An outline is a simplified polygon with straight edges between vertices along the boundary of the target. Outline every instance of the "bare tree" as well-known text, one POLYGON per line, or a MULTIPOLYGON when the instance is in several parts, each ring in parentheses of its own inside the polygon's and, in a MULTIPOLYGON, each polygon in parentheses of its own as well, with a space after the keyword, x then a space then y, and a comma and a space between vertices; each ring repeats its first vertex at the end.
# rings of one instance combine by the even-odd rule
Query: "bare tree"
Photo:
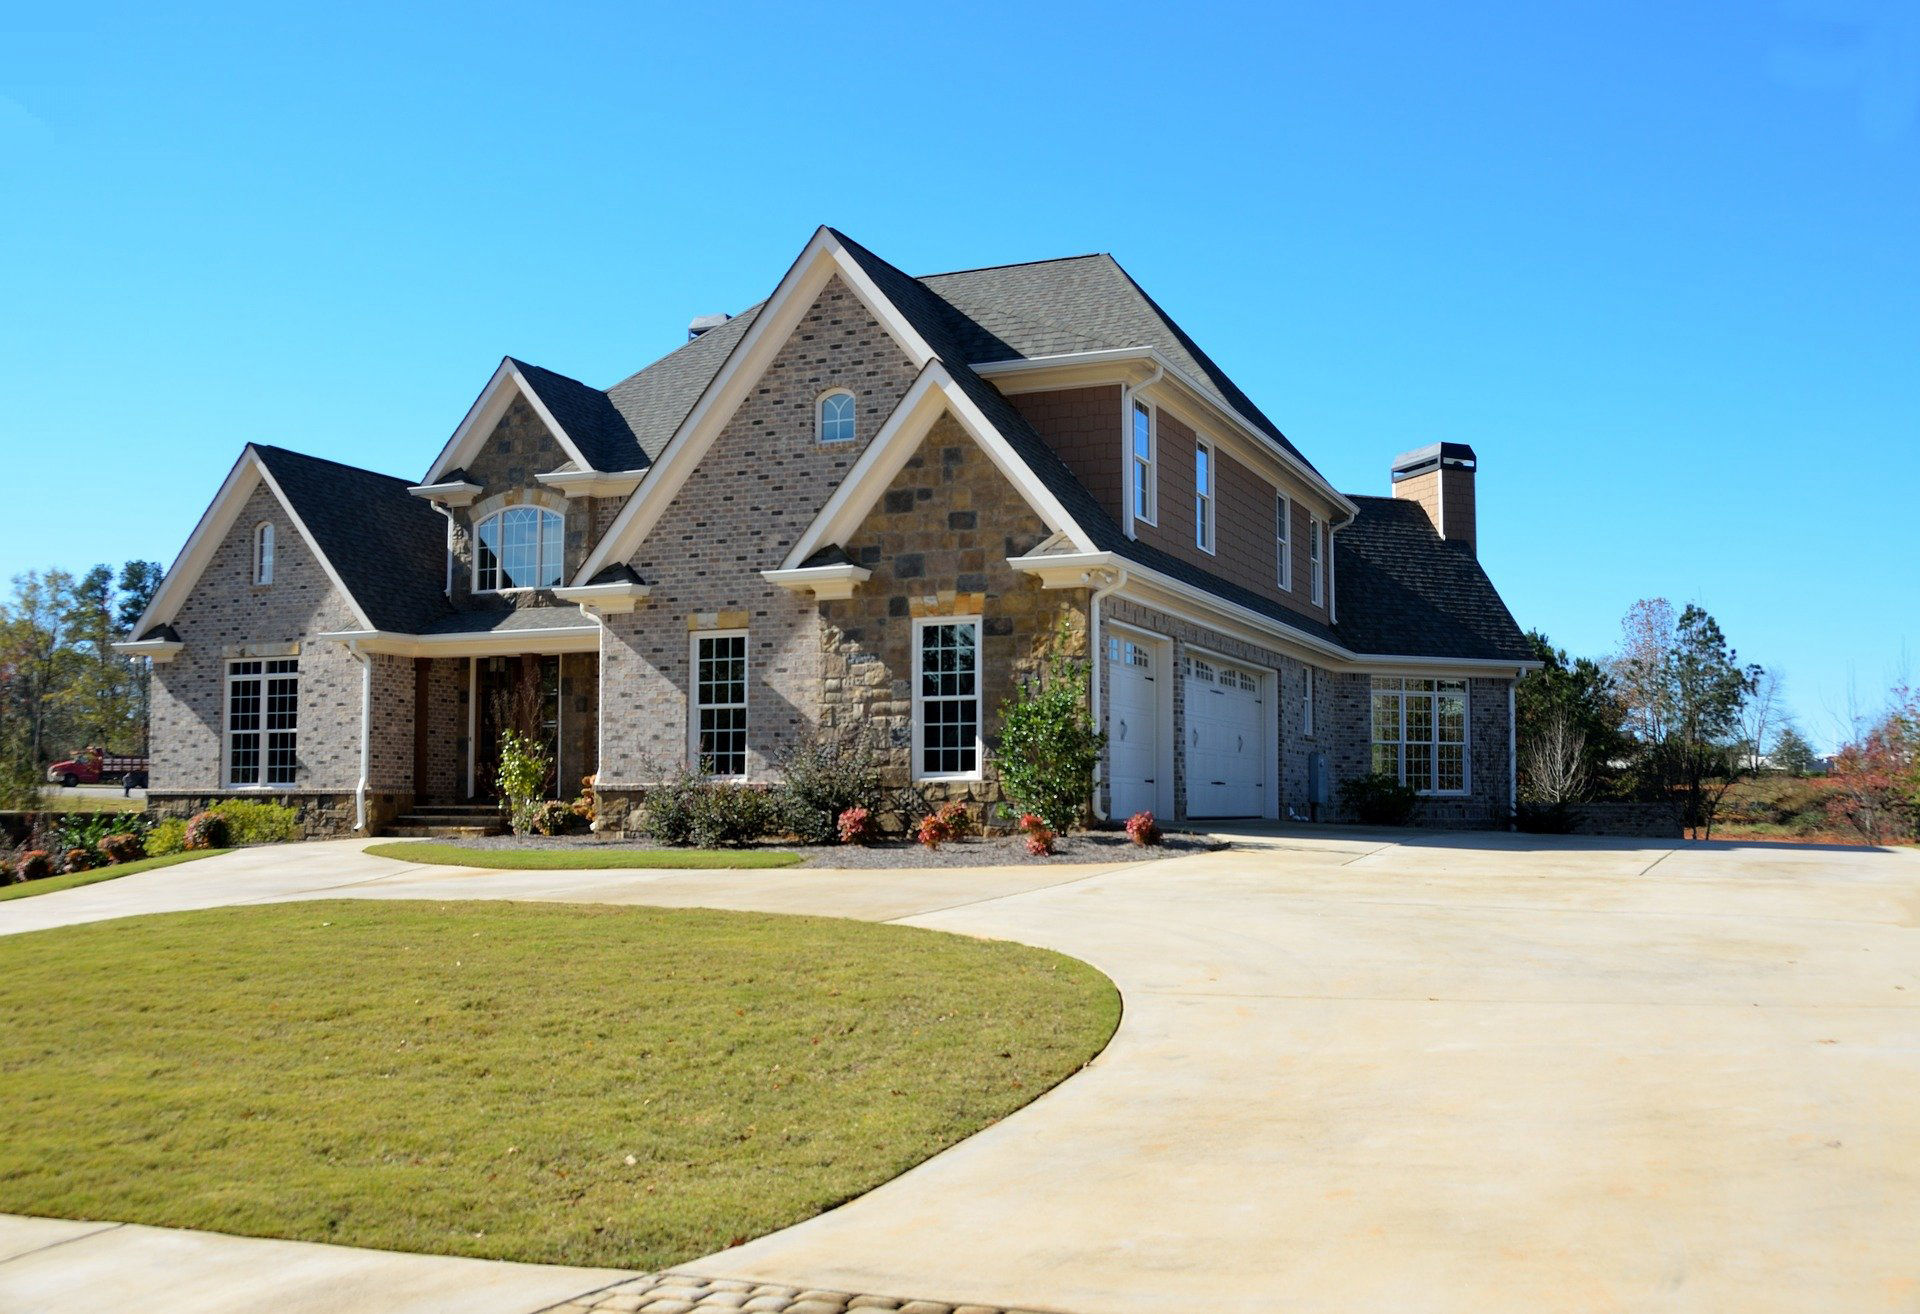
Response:
POLYGON ((1756 668, 1756 685, 1741 710, 1741 724, 1748 756, 1748 772, 1757 774, 1767 753, 1767 742, 1778 721, 1781 681, 1778 671, 1768 668, 1756 668))
POLYGON ((1564 708, 1553 708, 1546 713, 1523 744, 1520 765, 1523 792, 1530 802, 1557 805, 1578 801, 1585 796, 1589 783, 1585 759, 1586 738, 1564 708))

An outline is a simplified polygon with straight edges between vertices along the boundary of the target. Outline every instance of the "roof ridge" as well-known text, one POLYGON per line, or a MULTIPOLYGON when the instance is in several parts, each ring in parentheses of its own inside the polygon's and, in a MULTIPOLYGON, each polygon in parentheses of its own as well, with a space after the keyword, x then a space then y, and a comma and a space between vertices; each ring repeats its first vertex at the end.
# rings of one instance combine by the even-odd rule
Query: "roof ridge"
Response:
POLYGON ((276 453, 398 483, 407 487, 413 486, 414 481, 402 477, 293 449, 273 444, 251 441, 247 445, 258 451, 276 453))
POLYGON ((1096 251, 1067 256, 1042 258, 947 270, 913 276, 918 281, 967 273, 984 272, 1045 264, 1060 263, 1105 258, 1119 264, 1109 251, 1096 251))

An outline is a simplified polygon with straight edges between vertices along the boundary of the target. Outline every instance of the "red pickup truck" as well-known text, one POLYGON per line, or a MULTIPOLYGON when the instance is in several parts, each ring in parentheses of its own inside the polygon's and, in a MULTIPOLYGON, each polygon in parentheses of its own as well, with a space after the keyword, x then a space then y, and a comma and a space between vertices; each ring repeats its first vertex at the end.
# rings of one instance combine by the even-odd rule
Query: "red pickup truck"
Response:
POLYGON ((47 778, 50 782, 69 787, 84 783, 116 782, 135 787, 144 787, 147 781, 149 762, 146 756, 110 755, 95 747, 78 752, 72 759, 55 762, 48 767, 47 778))

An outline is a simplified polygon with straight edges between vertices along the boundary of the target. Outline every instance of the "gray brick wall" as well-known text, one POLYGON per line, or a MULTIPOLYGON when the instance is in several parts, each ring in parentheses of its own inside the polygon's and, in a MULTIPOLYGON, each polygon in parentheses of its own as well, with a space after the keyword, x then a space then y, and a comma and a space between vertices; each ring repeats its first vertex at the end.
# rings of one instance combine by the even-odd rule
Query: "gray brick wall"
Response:
POLYGON ((609 788, 646 782, 655 770, 685 761, 690 628, 749 628, 749 773, 765 777, 780 750, 814 725, 821 674, 820 620, 814 600, 769 585, 758 572, 777 567, 916 377, 911 362, 838 278, 827 285, 630 562, 652 586, 650 601, 634 614, 611 617, 602 641, 604 779, 609 788), (837 385, 855 393, 858 438, 853 442, 827 445, 816 442, 814 408, 818 394, 837 385))

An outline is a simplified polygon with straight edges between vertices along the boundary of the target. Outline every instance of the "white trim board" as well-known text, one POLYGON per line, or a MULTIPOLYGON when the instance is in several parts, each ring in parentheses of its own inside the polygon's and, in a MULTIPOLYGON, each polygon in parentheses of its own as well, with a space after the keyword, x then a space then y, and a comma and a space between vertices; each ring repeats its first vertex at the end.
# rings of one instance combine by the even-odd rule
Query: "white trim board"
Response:
POLYGON ((257 449, 250 443, 243 451, 189 537, 132 632, 136 640, 156 625, 172 621, 209 565, 215 552, 232 530, 252 493, 263 484, 270 490, 307 547, 360 625, 371 631, 373 623, 348 588, 261 459, 257 449))
POLYGON ((865 273, 836 235, 823 227, 815 233, 659 454, 645 479, 576 574, 575 583, 584 583, 605 567, 631 559, 809 309, 836 274, 896 342, 917 370, 934 360, 934 352, 865 273))
POLYGON ((594 468, 527 381, 511 357, 505 356, 421 482, 420 487, 431 487, 448 471, 462 467, 476 455, 510 405, 515 395, 523 395, 579 472, 590 472, 594 468))

